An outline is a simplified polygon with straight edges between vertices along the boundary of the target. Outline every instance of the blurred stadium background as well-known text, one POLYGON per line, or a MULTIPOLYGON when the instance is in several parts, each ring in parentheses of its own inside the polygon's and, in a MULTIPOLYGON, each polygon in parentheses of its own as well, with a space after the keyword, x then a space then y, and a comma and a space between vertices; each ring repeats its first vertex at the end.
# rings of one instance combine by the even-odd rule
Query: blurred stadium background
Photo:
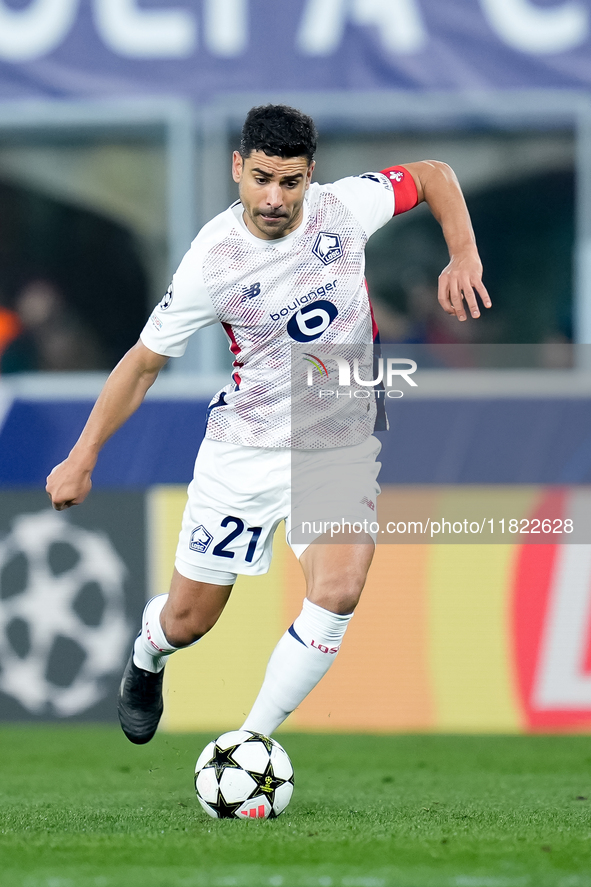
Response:
MULTIPOLYGON (((222 331, 210 328, 195 335, 184 358, 171 362, 140 411, 107 446, 95 474, 95 490, 84 507, 58 516, 47 507, 44 477, 72 446, 107 373, 133 342, 198 228, 236 197, 228 163, 245 113, 251 105, 281 100, 314 115, 321 134, 316 177, 321 182, 422 158, 447 160, 458 174, 469 204, 495 308, 477 323, 452 324, 436 305, 436 277, 447 261, 444 240, 425 207, 392 221, 368 246, 367 280, 385 342, 472 347, 473 362, 438 371, 411 405, 397 405, 397 420, 383 447, 385 495, 430 495, 434 517, 460 507, 466 497, 506 497, 516 517, 565 513, 575 499, 583 520, 590 509, 585 487, 591 480, 591 391, 585 345, 591 342, 591 10, 588 0, 153 0, 0 0, 0 718, 7 721, 113 720, 117 682, 146 596, 167 591, 182 506, 209 399, 224 382, 230 362, 222 331), (531 366, 497 376, 479 367, 479 345, 540 345, 531 366)), ((336 667, 291 719, 290 729, 492 731, 579 730, 591 727, 591 556, 589 545, 380 545, 369 584, 336 667)), ((259 580, 240 580, 219 627, 196 647, 175 657, 168 666, 166 730, 206 730, 237 725, 255 697, 269 653, 301 603, 303 583, 279 530, 272 572, 259 580)))

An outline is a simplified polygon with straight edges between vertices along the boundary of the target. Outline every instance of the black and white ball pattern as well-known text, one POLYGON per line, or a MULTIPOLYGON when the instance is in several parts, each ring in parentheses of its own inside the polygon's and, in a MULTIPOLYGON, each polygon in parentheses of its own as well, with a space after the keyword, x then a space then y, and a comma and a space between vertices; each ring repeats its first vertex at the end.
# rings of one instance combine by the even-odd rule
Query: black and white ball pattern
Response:
POLYGON ((205 811, 213 818, 262 819, 275 818, 280 815, 290 802, 294 785, 294 775, 291 761, 282 746, 271 738, 245 730, 226 732, 216 740, 209 743, 198 758, 195 771, 195 786, 198 799, 205 811))

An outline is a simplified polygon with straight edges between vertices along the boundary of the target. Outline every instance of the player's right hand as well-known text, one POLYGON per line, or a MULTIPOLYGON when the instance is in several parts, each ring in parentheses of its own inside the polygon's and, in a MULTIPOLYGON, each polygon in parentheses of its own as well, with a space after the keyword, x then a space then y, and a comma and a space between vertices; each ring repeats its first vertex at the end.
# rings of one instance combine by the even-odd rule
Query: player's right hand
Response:
POLYGON ((71 464, 70 459, 67 459, 55 466, 47 478, 46 489, 55 510, 60 511, 82 503, 92 488, 91 471, 87 469, 82 469, 71 464))

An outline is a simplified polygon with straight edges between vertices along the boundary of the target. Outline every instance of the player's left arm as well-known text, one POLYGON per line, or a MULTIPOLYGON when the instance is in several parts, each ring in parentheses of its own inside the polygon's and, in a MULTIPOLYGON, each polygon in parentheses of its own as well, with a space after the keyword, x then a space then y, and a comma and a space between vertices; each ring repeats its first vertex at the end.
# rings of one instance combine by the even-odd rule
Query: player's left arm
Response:
POLYGON ((464 301, 474 319, 480 316, 476 293, 486 308, 490 308, 492 303, 482 279, 482 266, 469 214, 463 194, 455 173, 447 164, 439 161, 420 161, 401 165, 411 174, 416 186, 419 203, 426 202, 434 216, 441 226, 451 260, 439 276, 438 299, 446 313, 457 316, 460 321, 467 320, 464 301))

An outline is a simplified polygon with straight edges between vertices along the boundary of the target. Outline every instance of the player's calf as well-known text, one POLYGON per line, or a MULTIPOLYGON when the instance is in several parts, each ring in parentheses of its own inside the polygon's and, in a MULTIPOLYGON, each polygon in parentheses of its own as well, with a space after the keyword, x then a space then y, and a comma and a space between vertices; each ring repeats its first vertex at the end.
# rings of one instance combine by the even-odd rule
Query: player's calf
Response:
MULTIPOLYGON (((173 645, 175 649, 188 646, 197 641, 214 626, 222 613, 232 590, 232 585, 221 585, 216 582, 217 575, 212 573, 212 581, 196 580, 184 576, 175 569, 173 575, 170 592, 160 614, 160 627, 168 644, 173 645)), ((202 570, 204 575, 210 571, 202 570)))

